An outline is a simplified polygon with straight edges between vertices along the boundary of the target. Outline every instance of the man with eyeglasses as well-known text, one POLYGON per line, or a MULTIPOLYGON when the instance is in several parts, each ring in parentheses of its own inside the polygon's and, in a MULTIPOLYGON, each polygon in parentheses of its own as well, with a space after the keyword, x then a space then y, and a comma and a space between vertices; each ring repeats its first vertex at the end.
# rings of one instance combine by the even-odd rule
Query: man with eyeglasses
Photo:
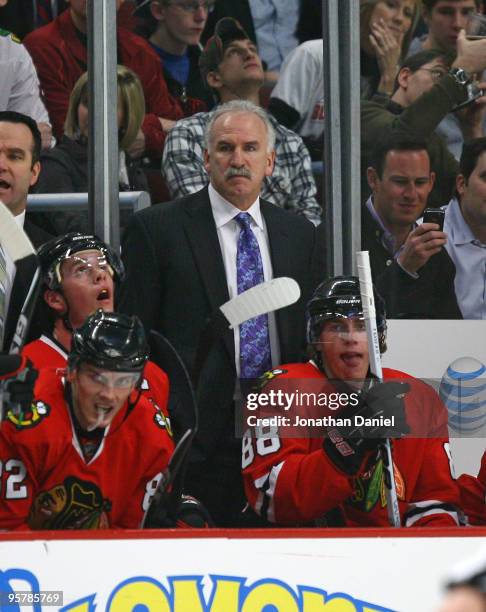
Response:
MULTIPOLYGON (((435 49, 455 55, 457 50, 457 41, 461 29, 466 29, 470 15, 477 12, 482 12, 481 0, 423 0, 422 5, 422 14, 428 29, 427 33, 420 37, 415 38, 410 45, 409 55, 425 50, 435 49)), ((449 149, 456 159, 460 157, 462 146, 465 141, 462 133, 460 116, 450 112, 440 123, 436 131, 446 142, 449 149)), ((484 75, 480 80, 486 81, 484 75)))
POLYGON ((106 313, 100 309, 88 318, 74 333, 66 374, 45 370, 40 374, 35 391, 35 399, 29 410, 22 412, 9 411, 0 428, 0 461, 4 467, 0 495, 0 529, 71 529, 138 528, 173 450, 173 445, 164 412, 141 395, 140 386, 149 351, 143 327, 138 318, 120 314, 106 313))
MULTIPOLYGON (((458 40, 456 59, 449 65, 447 55, 440 51, 434 50, 423 51, 407 58, 402 64, 397 76, 394 92, 390 98, 366 100, 361 102, 361 178, 362 200, 366 199, 370 193, 366 173, 375 143, 385 138, 392 131, 398 131, 412 138, 419 138, 427 140, 432 170, 437 175, 429 200, 429 206, 441 206, 448 202, 454 193, 458 164, 444 140, 435 131, 438 125, 446 115, 465 102, 468 96, 468 87, 472 80, 472 74, 486 70, 486 40, 467 40, 463 31, 458 40)), ((463 140, 483 136, 483 122, 486 105, 486 98, 483 96, 459 112, 463 140)), ((479 85, 486 90, 486 82, 479 85)))
MULTIPOLYGON (((87 68, 87 0, 69 0, 69 7, 50 23, 31 32, 23 41, 35 64, 56 139, 62 136, 70 95, 75 83, 87 68)), ((146 106, 146 113, 142 127, 129 151, 132 157, 139 157, 144 154, 153 158, 160 158, 167 131, 173 126, 173 122, 184 115, 177 101, 169 93, 162 72, 159 59, 145 39, 120 26, 117 29, 117 43, 118 63, 132 69, 139 77, 143 88, 146 106)), ((117 0, 117 10, 119 9, 124 0, 117 0)))
POLYGON ((147 24, 148 39, 152 47, 160 58, 163 72, 169 91, 179 102, 184 111, 185 116, 210 109, 214 103, 211 95, 200 75, 198 63, 202 48, 200 41, 209 13, 214 8, 214 0, 146 0, 139 5, 137 11, 147 24))

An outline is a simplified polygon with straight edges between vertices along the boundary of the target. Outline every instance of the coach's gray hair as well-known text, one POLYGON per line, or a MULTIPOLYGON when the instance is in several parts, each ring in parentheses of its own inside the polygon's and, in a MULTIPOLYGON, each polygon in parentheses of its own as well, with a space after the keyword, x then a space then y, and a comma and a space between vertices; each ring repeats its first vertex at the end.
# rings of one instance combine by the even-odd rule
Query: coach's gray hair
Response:
POLYGON ((204 134, 206 150, 207 148, 209 151, 209 143, 211 134, 215 121, 222 115, 229 112, 238 113, 251 113, 257 115, 263 122, 266 128, 267 136, 267 150, 269 153, 274 149, 276 137, 275 131, 265 110, 251 102, 246 100, 233 100, 221 105, 216 108, 205 127, 204 134))

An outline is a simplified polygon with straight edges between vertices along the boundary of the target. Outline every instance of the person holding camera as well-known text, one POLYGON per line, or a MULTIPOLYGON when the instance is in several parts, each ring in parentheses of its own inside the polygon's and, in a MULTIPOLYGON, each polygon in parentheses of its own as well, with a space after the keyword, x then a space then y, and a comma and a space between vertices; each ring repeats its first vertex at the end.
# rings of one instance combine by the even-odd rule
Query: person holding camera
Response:
POLYGON ((416 223, 423 213, 435 179, 435 173, 431 171, 430 159, 426 143, 393 133, 376 146, 373 158, 367 170, 368 181, 372 194, 362 208, 362 248, 369 251, 373 280, 386 303, 388 316, 392 318, 462 319, 454 289, 455 266, 444 247, 447 242, 447 236, 437 223, 416 223))
POLYGON ((400 66, 392 95, 388 98, 376 96, 372 99, 361 101, 361 184, 363 200, 370 192, 367 182, 367 171, 375 143, 388 135, 392 130, 401 132, 412 138, 426 139, 429 148, 432 171, 437 175, 429 200, 429 206, 442 206, 453 196, 458 165, 457 161, 449 150, 446 141, 435 132, 439 124, 450 112, 459 111, 458 116, 464 141, 484 135, 483 124, 486 98, 482 96, 475 100, 471 99, 472 89, 478 91, 486 89, 486 83, 476 83, 474 75, 486 70, 486 40, 468 40, 462 30, 457 41, 457 54, 452 64, 446 52, 432 49, 420 52, 407 58, 400 66))

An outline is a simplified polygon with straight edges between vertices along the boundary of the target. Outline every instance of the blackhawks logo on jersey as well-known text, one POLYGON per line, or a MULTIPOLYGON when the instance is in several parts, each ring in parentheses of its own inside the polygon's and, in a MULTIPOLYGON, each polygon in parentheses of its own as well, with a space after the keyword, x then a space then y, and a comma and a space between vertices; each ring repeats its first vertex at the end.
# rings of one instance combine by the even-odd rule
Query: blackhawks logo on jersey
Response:
MULTIPOLYGON (((383 468, 383 462, 380 458, 371 468, 360 477, 355 479, 355 483, 353 495, 349 502, 352 505, 364 512, 371 512, 378 502, 383 509, 386 505, 386 497, 383 468)), ((394 471, 397 495, 398 499, 405 500, 405 482, 400 472, 394 463, 394 471)))
POLYGON ((272 380, 278 376, 287 373, 287 370, 279 368, 275 368, 264 373, 258 380, 255 386, 255 391, 260 391, 272 380))
POLYGON ((162 411, 154 404, 156 409, 154 416, 154 421, 159 428, 165 429, 170 437, 173 436, 171 428, 170 419, 164 415, 162 411))
POLYGON ((7 419, 19 430, 33 427, 39 424, 43 419, 49 415, 50 411, 49 405, 43 401, 37 400, 32 403, 29 409, 25 410, 18 409, 10 409, 7 413, 7 419))
POLYGON ((33 529, 96 529, 110 527, 107 513, 111 508, 111 502, 104 498, 98 486, 94 483, 76 478, 69 475, 63 482, 54 486, 50 490, 40 492, 34 500, 28 519, 29 526, 33 529))

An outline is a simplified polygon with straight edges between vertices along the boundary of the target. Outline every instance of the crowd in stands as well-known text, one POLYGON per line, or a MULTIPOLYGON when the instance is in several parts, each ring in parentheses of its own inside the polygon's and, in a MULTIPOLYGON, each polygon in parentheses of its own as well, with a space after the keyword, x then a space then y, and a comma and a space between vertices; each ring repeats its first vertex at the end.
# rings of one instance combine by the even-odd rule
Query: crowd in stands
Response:
MULTIPOLYGON (((114 512, 103 488, 106 475, 87 469, 111 429, 134 427, 132 414, 153 408, 155 424, 163 430, 165 450, 192 425, 183 388, 171 380, 169 400, 164 372, 148 373, 146 341, 141 328, 158 332, 169 340, 191 372, 195 368, 200 335, 213 311, 249 287, 282 275, 296 279, 302 292, 295 305, 224 332, 205 361, 198 383, 199 428, 188 456, 185 485, 205 525, 211 522, 196 500, 201 501, 219 526, 294 524, 385 525, 386 508, 368 510, 356 501, 357 486, 371 495, 380 461, 378 438, 396 437, 398 472, 406 481, 399 504, 404 525, 458 525, 470 513, 475 523, 486 523, 484 470, 457 483, 447 470, 449 459, 443 405, 423 384, 400 372, 390 370, 376 392, 368 382, 369 364, 361 304, 354 277, 324 279, 326 226, 321 222, 326 204, 316 184, 323 171, 325 121, 321 1, 305 0, 117 0, 117 103, 120 191, 149 190, 153 205, 122 220, 122 258, 91 234, 86 214, 59 212, 29 214, 26 194, 88 192, 88 0, 0 0, 0 198, 42 254, 43 285, 23 368, 69 368, 67 380, 41 376, 33 394, 38 405, 50 397, 69 414, 82 452, 53 479, 31 474, 20 510, 11 502, 2 509, 11 517, 0 528, 138 526, 142 507, 123 516, 117 487, 110 490, 114 512), (291 378, 312 378, 329 387, 356 389, 361 399, 356 412, 370 419, 392 413, 401 427, 374 430, 374 443, 345 442, 364 433, 344 427, 298 443, 253 431, 243 441, 243 475, 241 471, 241 440, 233 434, 249 382, 265 374, 260 390, 288 388, 291 378), (78 480, 93 478, 96 502, 89 514, 73 519, 50 507, 50 520, 42 520, 41 506, 58 486, 73 487, 73 469, 78 480), (130 329, 139 337, 132 353, 110 361, 109 326, 120 343, 130 329), (332 495, 310 496, 319 471, 332 485, 332 495), (98 323, 106 328, 106 339, 95 339, 96 309, 111 312, 122 312, 98 323), (399 438, 423 425, 430 438, 415 444, 399 438), (95 360, 88 351, 91 342, 109 357, 95 360), (129 363, 127 385, 118 374, 129 363), (87 363, 92 386, 83 382, 87 363), (80 328, 79 346, 71 341, 80 328)), ((470 15, 484 10, 481 0, 360 0, 361 183, 361 247, 369 251, 377 301, 384 310, 377 320, 385 350, 386 319, 486 319, 486 87, 486 40, 466 37, 470 15), (444 210, 444 226, 421 218, 427 207, 444 210)), ((16 267, 0 247, 0 339, 7 350, 34 271, 16 267)), ((0 454, 19 443, 27 466, 44 451, 42 436, 23 431, 25 411, 10 413, 0 429, 0 454), (39 446, 30 458, 27 442, 39 446)), ((133 495, 142 496, 144 512, 167 464, 167 457, 133 483, 133 495)), ((38 414, 39 426, 50 432, 49 414, 38 414)), ((173 520, 188 508, 178 502, 173 520)), ((68 418, 58 425, 68 431, 68 418)))

